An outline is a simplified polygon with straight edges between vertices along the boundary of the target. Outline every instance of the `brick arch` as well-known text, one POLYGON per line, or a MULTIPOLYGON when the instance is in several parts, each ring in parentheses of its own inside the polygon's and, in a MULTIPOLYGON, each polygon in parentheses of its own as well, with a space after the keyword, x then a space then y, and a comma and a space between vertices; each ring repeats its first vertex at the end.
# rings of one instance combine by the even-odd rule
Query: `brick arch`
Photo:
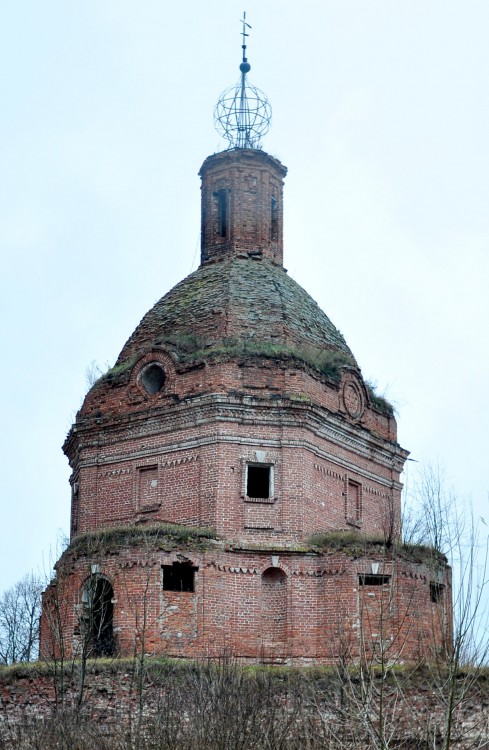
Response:
POLYGON ((261 593, 262 597, 261 618, 262 649, 264 661, 273 661, 282 659, 286 652, 287 636, 287 574, 279 567, 269 567, 261 575, 261 593))
POLYGON ((170 352, 161 347, 152 347, 151 350, 139 358, 132 367, 128 388, 128 392, 129 400, 137 403, 142 400, 148 402, 153 402, 163 397, 173 394, 175 390, 175 386, 176 376, 174 359, 170 352), (152 366, 160 367, 164 375, 164 381, 161 387, 152 392, 147 390, 143 383, 144 377, 144 373, 152 366))
POLYGON ((88 577, 82 584, 81 591, 80 632, 85 642, 88 657, 112 656, 115 654, 114 621, 114 591, 111 581, 105 576, 97 573, 88 577))

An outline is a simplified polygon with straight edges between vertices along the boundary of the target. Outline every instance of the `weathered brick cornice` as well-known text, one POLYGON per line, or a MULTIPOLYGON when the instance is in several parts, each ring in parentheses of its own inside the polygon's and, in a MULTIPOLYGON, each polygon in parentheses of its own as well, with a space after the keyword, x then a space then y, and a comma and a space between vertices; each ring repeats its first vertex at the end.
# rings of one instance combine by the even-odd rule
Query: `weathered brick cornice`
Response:
MULTIPOLYGON (((99 425, 92 421, 84 426, 79 426, 73 437, 72 447, 79 441, 83 444, 85 455, 79 454, 78 467, 125 459, 124 445, 137 439, 143 441, 155 436, 161 437, 175 435, 175 441, 170 440, 164 449, 159 443, 157 448, 141 448, 130 456, 140 458, 180 450, 187 450, 212 443, 224 442, 257 443, 252 433, 262 427, 292 430, 304 430, 311 435, 311 439, 293 440, 284 437, 280 441, 261 439, 264 445, 279 447, 303 447, 319 455, 314 438, 322 438, 333 442, 345 450, 354 450, 356 454, 386 467, 394 466, 396 471, 400 471, 405 460, 409 454, 396 443, 383 440, 357 425, 352 425, 342 415, 328 413, 312 404, 307 404, 283 398, 271 400, 248 395, 229 397, 217 394, 197 397, 171 407, 160 407, 156 412, 132 414, 128 419, 103 420, 99 425), (202 435, 189 441, 180 439, 181 432, 197 422, 202 430, 202 435), (232 431, 232 424, 248 426, 249 439, 232 431), (102 456, 112 445, 121 448, 115 454, 111 451, 106 460, 102 456), (209 428, 215 426, 213 433, 209 435, 209 428)), ((338 463, 336 456, 327 456, 334 459, 338 463)))

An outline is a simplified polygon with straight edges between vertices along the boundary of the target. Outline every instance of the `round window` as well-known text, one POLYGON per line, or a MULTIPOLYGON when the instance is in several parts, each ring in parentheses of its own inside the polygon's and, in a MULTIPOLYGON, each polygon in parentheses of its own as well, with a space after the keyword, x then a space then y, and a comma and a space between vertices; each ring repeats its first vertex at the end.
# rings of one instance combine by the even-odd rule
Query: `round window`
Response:
POLYGON ((144 369, 141 377, 141 381, 144 388, 150 395, 156 394, 157 392, 161 391, 165 383, 166 378, 164 370, 162 366, 156 363, 152 363, 144 369))

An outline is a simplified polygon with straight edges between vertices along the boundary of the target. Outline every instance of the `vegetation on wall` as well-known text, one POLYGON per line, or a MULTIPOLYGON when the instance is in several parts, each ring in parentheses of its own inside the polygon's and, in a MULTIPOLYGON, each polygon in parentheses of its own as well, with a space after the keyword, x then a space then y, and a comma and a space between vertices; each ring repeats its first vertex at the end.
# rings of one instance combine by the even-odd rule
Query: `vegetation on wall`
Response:
POLYGON ((85 702, 78 708, 71 703, 77 684, 68 681, 65 703, 37 715, 25 708, 12 718, 0 722, 0 746, 1 750, 148 750, 449 750, 473 750, 484 747, 489 734, 488 717, 484 707, 489 699, 489 688, 485 673, 474 674, 469 688, 462 674, 456 700, 462 700, 453 712, 448 742, 446 726, 450 712, 442 685, 426 666, 414 672, 410 669, 339 665, 335 668, 298 670, 265 668, 242 668, 229 658, 223 657, 215 662, 185 663, 168 660, 148 663, 143 684, 143 701, 141 707, 136 699, 135 664, 125 660, 118 672, 106 664, 103 672, 90 664, 86 677, 87 689, 85 702))
MULTIPOLYGON (((181 365, 195 365, 210 361, 218 362, 233 359, 269 359, 290 364, 296 362, 311 368, 336 386, 340 381, 344 368, 358 369, 353 358, 345 352, 335 348, 321 348, 310 345, 296 346, 292 344, 287 345, 253 338, 225 339, 218 343, 208 342, 202 337, 195 335, 178 334, 159 339, 155 344, 167 348, 181 365)), ((119 385, 125 383, 132 368, 143 352, 107 369, 105 373, 93 362, 90 367, 90 378, 87 371, 87 381, 90 387, 101 382, 108 382, 114 385, 119 385)), ((373 383, 365 382, 372 408, 385 416, 394 415, 394 408, 384 396, 378 394, 373 383)))
POLYGON ((125 545, 137 547, 143 541, 143 546, 150 544, 152 549, 171 550, 179 548, 198 550, 205 550, 209 545, 211 541, 218 538, 212 529, 165 523, 156 523, 145 525, 115 526, 84 533, 74 538, 64 553, 64 557, 71 553, 89 554, 93 555, 102 554, 112 548, 125 545))
MULTIPOLYGON (((315 535, 307 541, 318 549, 390 555, 393 560, 407 558, 433 565, 433 571, 448 559, 455 570, 454 621, 435 621, 440 610, 433 606, 433 628, 444 627, 446 638, 413 662, 405 664, 402 657, 402 632, 388 596, 375 617, 376 641, 363 636, 361 626, 357 634, 362 649, 354 656, 347 638, 341 640, 333 665, 306 669, 238 665, 226 653, 215 661, 193 662, 176 661, 165 657, 164 641, 159 648, 148 642, 148 597, 144 585, 134 608, 138 606, 133 658, 90 658, 90 630, 81 628, 81 650, 77 656, 65 657, 59 622, 53 617, 53 634, 60 639, 52 660, 38 664, 0 667, 0 687, 3 708, 0 718, 0 750, 75 750, 243 750, 419 750, 474 750, 489 745, 489 677, 488 673, 489 647, 485 593, 489 585, 486 572, 488 538, 479 536, 476 525, 454 495, 445 488, 440 470, 428 468, 422 473, 413 497, 414 514, 403 517, 405 543, 386 547, 383 539, 342 532, 315 535)), ((79 536, 79 552, 107 549, 107 545, 149 539, 151 544, 213 544, 213 531, 168 525, 109 529, 105 533, 79 536)), ((0 622, 7 622, 12 597, 0 597, 0 622)), ((3 659, 7 663, 28 657, 19 649, 3 659)), ((83 604, 87 623, 91 601, 83 604)), ((371 617, 368 600, 364 614, 371 617)))
POLYGON ((399 540, 387 545, 384 537, 380 535, 369 535, 354 531, 346 530, 342 531, 332 531, 314 534, 308 538, 307 544, 321 552, 332 550, 342 552, 350 557, 356 557, 370 555, 387 560, 404 560, 415 563, 423 563, 429 565, 435 565, 445 568, 448 564, 447 557, 441 552, 428 544, 414 543, 404 543, 399 540))

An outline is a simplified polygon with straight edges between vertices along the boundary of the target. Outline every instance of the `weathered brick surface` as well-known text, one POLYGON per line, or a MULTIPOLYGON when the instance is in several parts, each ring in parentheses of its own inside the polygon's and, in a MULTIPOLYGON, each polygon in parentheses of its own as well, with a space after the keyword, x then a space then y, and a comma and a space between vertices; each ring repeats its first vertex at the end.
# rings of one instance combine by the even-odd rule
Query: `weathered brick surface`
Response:
POLYGON ((204 265, 178 284, 147 313, 122 350, 117 364, 120 365, 154 346, 158 347, 165 344, 177 352, 183 351, 196 341, 196 345, 204 348, 202 355, 214 345, 232 352, 240 343, 246 355, 263 344, 275 345, 278 351, 295 351, 307 355, 307 347, 336 350, 345 355, 354 364, 353 356, 341 334, 308 294, 289 276, 284 268, 269 261, 242 257, 225 257, 219 263, 204 265))
MULTIPOLYGON (((436 573, 411 560, 388 560, 390 583, 386 590, 359 591, 358 576, 385 562, 360 553, 358 560, 336 553, 310 554, 310 534, 347 530, 396 542, 400 533, 400 473, 408 453, 398 446, 395 417, 374 400, 343 337, 307 293, 289 278, 282 266, 282 183, 286 168, 262 151, 236 150, 208 157, 202 168, 202 266, 179 284, 146 315, 124 347, 115 366, 89 392, 64 446, 72 468, 72 541, 83 534, 107 529, 166 523, 212 528, 223 543, 215 550, 190 556, 198 570, 195 593, 162 591, 161 567, 180 558, 144 547, 110 549, 99 565, 115 590, 114 621, 120 654, 132 653, 141 610, 149 607, 149 651, 196 656, 229 650, 239 658, 295 661, 332 660, 349 641, 358 655, 360 635, 396 642, 406 659, 442 643, 450 616, 450 572, 442 570, 445 599, 433 609, 428 583, 436 573), (269 468, 270 486, 263 497, 248 497, 246 468, 255 464, 269 468), (390 632, 378 633, 376 613, 389 609, 390 632), (444 628, 436 622, 443 608, 444 628)), ((90 571, 87 559, 71 551, 58 568, 58 581, 46 594, 60 601, 67 648, 76 648, 81 592, 90 571)), ((47 612, 43 616, 43 644, 50 642, 47 612)))
POLYGON ((247 531, 262 514, 270 518, 266 525, 278 534, 282 542, 327 529, 359 528, 368 533, 382 533, 393 515, 398 525, 400 485, 397 479, 405 454, 395 443, 383 440, 345 419, 341 413, 324 415, 324 410, 314 403, 281 396, 272 400, 238 394, 225 396, 215 394, 174 404, 160 402, 122 424, 116 419, 97 418, 77 427, 76 491, 73 504, 72 529, 75 534, 106 526, 148 521, 161 521, 213 527, 220 534, 240 539, 250 537, 247 531), (257 461, 274 466, 274 492, 270 502, 250 505, 245 488, 246 465, 257 461), (141 472, 153 467, 157 483, 151 505, 139 498, 141 472), (348 505, 348 480, 358 483, 361 505, 359 518, 348 505))
POLYGON ((267 258, 280 265, 283 261, 283 179, 288 171, 278 160, 262 151, 250 149, 242 149, 221 152, 207 158, 201 168, 202 186, 202 208, 201 259, 203 264, 229 257, 251 253, 257 257, 267 258), (223 234, 219 214, 223 211, 227 231, 223 234), (219 193, 224 202, 219 206, 219 193))
POLYGON ((331 670, 275 675, 269 670, 256 679, 252 674, 244 675, 235 667, 211 667, 207 665, 170 665, 148 670, 140 684, 135 663, 126 663, 115 669, 90 666, 86 672, 80 707, 80 681, 79 664, 72 669, 65 665, 64 675, 29 669, 14 676, 0 674, 0 743, 5 749, 71 747, 88 747, 87 734, 93 739, 94 747, 112 737, 109 747, 125 748, 135 746, 134 734, 144 741, 155 736, 160 738, 159 746, 203 746, 196 743, 204 716, 207 741, 204 748, 218 747, 227 735, 232 742, 223 746, 232 747, 238 727, 255 728, 245 746, 255 748, 270 747, 270 738, 281 737, 280 748, 298 748, 298 739, 311 748, 340 747, 344 748, 377 747, 379 736, 384 735, 389 746, 416 748, 449 746, 455 750, 470 750, 487 747, 489 732, 488 716, 489 700, 488 684, 484 674, 467 676, 462 674, 454 682, 441 680, 423 669, 411 673, 365 674, 362 694, 354 673, 352 682, 331 670), (251 715, 264 723, 264 736, 256 734, 256 724, 246 721, 251 715), (139 723, 139 683, 142 689, 144 722, 139 723), (449 697, 452 689, 457 697, 451 715, 449 697), (447 746, 446 732, 450 722, 451 736, 447 746), (54 736, 45 731, 57 726, 54 736), (171 742, 177 735, 181 742, 171 742))
MULTIPOLYGON (((437 603, 431 602, 430 585, 435 579, 435 561, 415 562, 403 552, 387 553, 381 546, 323 553, 269 550, 250 550, 209 542, 204 551, 182 546, 178 549, 162 535, 146 535, 142 529, 139 542, 128 547, 123 541, 100 549, 68 550, 58 565, 59 579, 45 595, 46 613, 52 598, 66 633, 76 633, 83 585, 89 579, 93 564, 98 563, 100 574, 112 583, 114 594, 114 630, 119 654, 133 654, 144 640, 144 651, 152 655, 216 657, 226 653, 245 660, 302 664, 333 661, 346 654, 355 660, 372 643, 384 650, 387 659, 397 658, 402 647, 401 661, 430 657, 446 639, 451 604, 449 569, 437 567, 436 580, 444 586, 444 596, 437 603), (163 566, 183 561, 196 568, 194 591, 164 591, 162 577, 163 566), (371 574, 373 570, 390 578, 384 586, 363 585, 360 576, 371 574)), ((60 651, 47 621, 42 636, 43 655, 48 658, 60 651)))

